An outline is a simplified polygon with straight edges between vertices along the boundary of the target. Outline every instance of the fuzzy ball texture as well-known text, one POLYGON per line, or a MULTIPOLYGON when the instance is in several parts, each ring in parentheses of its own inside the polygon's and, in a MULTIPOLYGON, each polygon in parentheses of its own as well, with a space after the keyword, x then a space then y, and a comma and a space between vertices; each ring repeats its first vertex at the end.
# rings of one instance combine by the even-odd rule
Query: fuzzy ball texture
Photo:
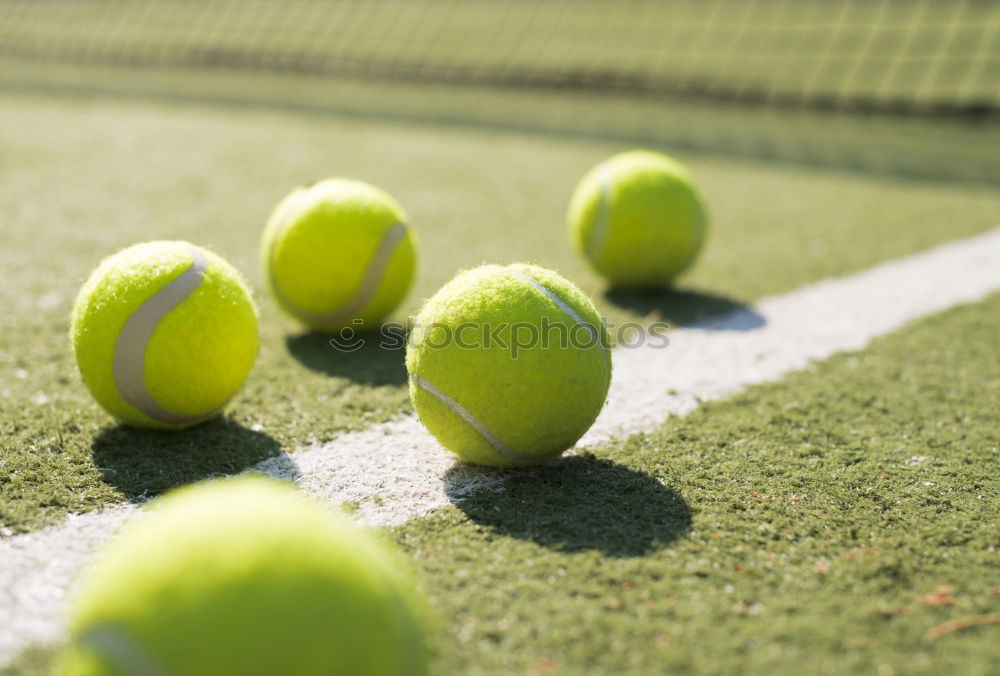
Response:
POLYGON ((424 607, 404 560, 343 517, 329 513, 287 484, 256 476, 206 482, 177 491, 153 503, 100 553, 78 587, 72 612, 69 642, 59 664, 66 676, 104 676, 134 674, 291 675, 414 675, 426 672, 427 652, 424 637, 424 607))
POLYGON ((670 286, 678 275, 690 266, 701 248, 706 235, 707 221, 706 209, 689 171, 680 163, 665 155, 646 151, 632 151, 617 155, 591 170, 579 183, 571 199, 567 217, 571 242, 576 250, 585 256, 596 270, 618 288, 656 288, 670 286))
POLYGON ((293 191, 276 207, 265 229, 261 244, 261 259, 270 290, 282 309, 312 329, 334 331, 350 326, 356 329, 372 329, 398 306, 412 285, 416 264, 416 237, 402 208, 386 193, 365 183, 344 179, 329 179, 293 191))
POLYGON ((82 378, 98 403, 112 415, 129 425, 152 428, 183 428, 217 415, 246 379, 258 353, 258 320, 251 294, 238 272, 226 261, 204 249, 183 241, 159 241, 133 245, 105 259, 85 282, 75 302, 71 322, 71 341, 82 378))
POLYGON ((411 398, 421 421, 442 445, 469 462, 500 467, 523 467, 544 463, 571 447, 593 423, 605 401, 610 382, 611 366, 607 332, 594 306, 580 289, 553 271, 532 265, 517 264, 505 266, 487 265, 462 272, 433 296, 415 318, 406 356, 411 398))

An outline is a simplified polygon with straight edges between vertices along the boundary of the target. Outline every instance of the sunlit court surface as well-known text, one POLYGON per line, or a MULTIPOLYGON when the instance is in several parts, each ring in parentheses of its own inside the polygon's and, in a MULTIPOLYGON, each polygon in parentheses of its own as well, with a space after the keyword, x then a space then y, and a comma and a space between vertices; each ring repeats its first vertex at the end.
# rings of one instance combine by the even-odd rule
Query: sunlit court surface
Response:
POLYGON ((994 674, 1000 661, 1000 293, 1000 5, 978 0, 795 1, 339 0, 0 0, 0 674, 926 674, 994 674))

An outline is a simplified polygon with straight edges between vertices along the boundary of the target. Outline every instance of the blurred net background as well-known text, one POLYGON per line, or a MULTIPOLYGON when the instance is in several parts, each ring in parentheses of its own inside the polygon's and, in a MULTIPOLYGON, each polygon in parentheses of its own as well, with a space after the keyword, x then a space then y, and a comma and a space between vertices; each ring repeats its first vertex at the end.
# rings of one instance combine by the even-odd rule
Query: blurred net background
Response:
POLYGON ((0 75, 8 87, 69 88, 248 101, 264 104, 470 123, 491 123, 528 129, 607 135, 611 138, 748 154, 753 156, 975 180, 995 180, 999 166, 977 134, 993 134, 1000 104, 1000 4, 994 0, 618 0, 91 0, 0 0, 0 75))

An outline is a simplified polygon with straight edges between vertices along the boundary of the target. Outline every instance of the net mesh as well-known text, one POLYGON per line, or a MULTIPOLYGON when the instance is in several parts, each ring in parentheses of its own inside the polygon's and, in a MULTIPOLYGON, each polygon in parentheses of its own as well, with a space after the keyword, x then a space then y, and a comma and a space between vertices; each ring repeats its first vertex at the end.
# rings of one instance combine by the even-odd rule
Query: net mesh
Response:
POLYGON ((1000 107, 1000 3, 988 0, 647 0, 141 0, 0 0, 0 58, 10 61, 38 61, 188 68, 261 70, 417 82, 563 88, 741 101, 770 105, 956 115, 995 113, 1000 107))

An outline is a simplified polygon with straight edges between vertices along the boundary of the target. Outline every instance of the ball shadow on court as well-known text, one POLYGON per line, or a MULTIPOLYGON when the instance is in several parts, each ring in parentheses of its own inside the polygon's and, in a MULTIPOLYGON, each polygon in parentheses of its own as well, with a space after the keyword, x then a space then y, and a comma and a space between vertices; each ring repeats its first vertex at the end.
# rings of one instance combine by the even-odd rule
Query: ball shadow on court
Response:
POLYGON ((603 295, 607 302, 640 316, 663 321, 675 326, 695 327, 707 330, 722 331, 748 331, 766 326, 766 319, 747 304, 728 297, 699 291, 674 289, 637 291, 616 289, 608 289, 603 295))
MULTIPOLYGON (((681 495, 652 477, 611 461, 586 454, 559 459, 548 466, 525 472, 510 472, 506 481, 478 489, 465 496, 453 486, 449 492, 455 505, 473 521, 500 534, 520 539, 530 540, 544 547, 567 552, 593 550, 615 557, 638 557, 666 547, 690 530, 692 522, 691 510, 681 495)), ((445 484, 468 482, 469 465, 458 465, 445 474, 445 484)))
POLYGON ((91 446, 92 457, 105 482, 119 490, 129 501, 139 501, 154 497, 177 486, 209 478, 237 474, 281 453, 280 444, 266 434, 249 429, 225 418, 217 418, 184 430, 176 431, 142 430, 120 425, 103 429, 95 438, 91 446))
POLYGON ((319 332, 308 332, 286 337, 286 345, 290 354, 308 369, 331 376, 345 378, 355 383, 373 386, 402 385, 407 382, 405 363, 405 349, 406 335, 403 326, 386 324, 375 331, 357 334, 349 346, 338 346, 338 339, 330 334, 319 332))

